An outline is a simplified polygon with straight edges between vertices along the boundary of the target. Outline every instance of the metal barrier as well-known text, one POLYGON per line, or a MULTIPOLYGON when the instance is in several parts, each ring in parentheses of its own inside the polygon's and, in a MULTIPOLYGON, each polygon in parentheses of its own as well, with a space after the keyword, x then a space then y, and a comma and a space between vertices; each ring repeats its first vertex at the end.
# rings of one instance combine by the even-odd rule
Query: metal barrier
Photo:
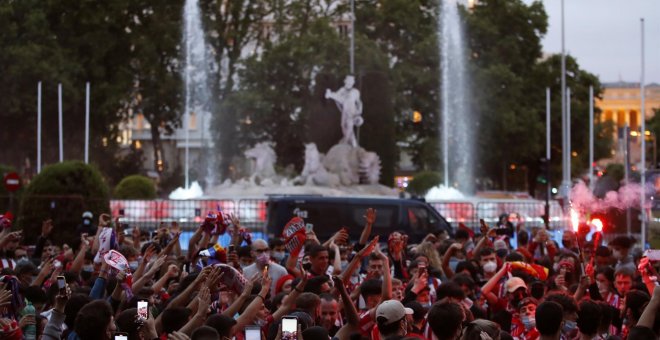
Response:
POLYGON ((450 223, 453 227, 457 227, 458 223, 463 223, 467 226, 473 229, 479 229, 479 221, 476 217, 475 211, 473 203, 469 202, 436 201, 427 202, 450 223))
POLYGON ((175 221, 182 225, 184 228, 195 227, 201 223, 208 212, 220 210, 233 213, 236 213, 237 203, 233 200, 112 200, 110 203, 111 212, 113 216, 123 216, 126 223, 137 226, 149 228, 156 228, 158 222, 170 222, 175 221))
MULTIPOLYGON (((498 221, 500 215, 514 213, 518 214, 525 226, 529 228, 538 228, 544 226, 543 216, 545 213, 545 202, 532 200, 485 200, 476 202, 476 208, 474 202, 438 201, 429 201, 428 203, 442 215, 449 222, 455 227, 458 223, 462 223, 475 230, 479 228, 479 220, 482 219, 491 226, 495 225, 498 221)), ((556 201, 550 201, 550 228, 557 229, 565 225, 566 223, 560 204, 556 201)))

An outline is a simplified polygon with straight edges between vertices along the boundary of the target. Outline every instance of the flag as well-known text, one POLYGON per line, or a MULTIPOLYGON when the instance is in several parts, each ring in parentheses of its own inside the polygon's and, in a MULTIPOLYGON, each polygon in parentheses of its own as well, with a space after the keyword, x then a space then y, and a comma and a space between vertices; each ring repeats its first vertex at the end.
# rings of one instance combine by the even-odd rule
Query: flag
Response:
POLYGON ((464 230, 468 233, 470 238, 473 238, 475 233, 474 232, 471 228, 467 227, 464 223, 460 222, 459 223, 459 229, 464 230))
POLYGON ((282 235, 285 240, 285 247, 291 256, 297 257, 303 247, 304 243, 306 239, 306 232, 304 220, 301 218, 296 216, 291 219, 285 226, 283 229, 283 233, 282 235))
POLYGON ((100 263, 103 256, 108 252, 113 249, 117 249, 118 245, 115 232, 112 228, 103 227, 99 235, 99 248, 94 260, 95 263, 100 263))
MULTIPOLYGON (((199 251, 199 256, 208 257, 210 261, 212 259, 218 261, 215 263, 219 262, 226 263, 227 261, 227 252, 221 245, 217 244, 216 244, 211 247, 207 249, 199 251)), ((207 265, 212 264, 207 262, 207 265)))
POLYGON ((524 262, 516 261, 511 263, 512 269, 518 269, 522 270, 535 277, 542 281, 547 279, 549 272, 548 268, 540 265, 534 264, 529 264, 524 262))

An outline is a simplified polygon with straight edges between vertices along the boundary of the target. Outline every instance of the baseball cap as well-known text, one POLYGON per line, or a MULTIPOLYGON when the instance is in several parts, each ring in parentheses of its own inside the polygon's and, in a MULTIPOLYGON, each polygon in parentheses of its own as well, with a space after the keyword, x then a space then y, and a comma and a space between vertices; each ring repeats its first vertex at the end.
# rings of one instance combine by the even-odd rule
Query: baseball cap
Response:
POLYGON ((92 212, 88 211, 86 211, 82 214, 82 218, 86 218, 91 219, 93 218, 93 216, 92 212))
POLYGON ((376 314, 376 319, 378 320, 379 324, 388 325, 398 321, 402 319, 407 315, 411 315, 415 312, 410 308, 405 308, 401 302, 397 300, 387 300, 382 303, 377 307, 376 314), (384 319, 384 322, 380 321, 384 319))
POLYGON ((522 279, 518 277, 510 277, 506 282, 506 290, 510 293, 516 292, 515 291, 519 288, 523 288, 527 289, 527 287, 523 279, 522 279))

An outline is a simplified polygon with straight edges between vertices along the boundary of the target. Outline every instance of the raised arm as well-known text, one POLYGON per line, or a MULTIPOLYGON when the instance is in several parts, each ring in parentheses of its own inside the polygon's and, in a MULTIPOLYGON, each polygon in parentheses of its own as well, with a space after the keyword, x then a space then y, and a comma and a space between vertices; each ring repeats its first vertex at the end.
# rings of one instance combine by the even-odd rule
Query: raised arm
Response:
POLYGON ((358 244, 363 247, 367 244, 371 233, 373 224, 375 223, 376 217, 376 213, 377 213, 376 209, 368 208, 364 216, 365 220, 365 225, 360 237, 358 244))
POLYGON ((304 290, 308 280, 308 276, 306 272, 301 268, 302 273, 303 275, 301 280, 288 296, 282 301, 282 305, 273 313, 273 319, 277 321, 287 314, 292 310, 295 305, 295 301, 297 298, 304 290))
POLYGON ((379 238, 377 235, 370 243, 359 251, 353 258, 349 263, 349 264, 345 271, 339 276, 346 285, 349 281, 354 272, 359 268, 362 262, 363 258, 369 254, 376 248, 379 238))
POLYGON ((462 249, 462 244, 458 243, 453 243, 447 250, 444 255, 442 259, 442 269, 447 277, 447 278, 451 279, 454 275, 454 273, 450 265, 450 260, 451 258, 456 252, 457 251, 462 249))
POLYGON ((376 246, 375 251, 378 256, 383 262, 383 271, 382 276, 383 274, 382 291, 382 301, 384 301, 392 299, 392 293, 391 274, 389 262, 389 258, 376 246))
POLYGON ((640 326, 647 327, 653 329, 656 317, 657 311, 660 307, 660 286, 655 286, 652 294, 652 298, 644 310, 636 326, 640 326))
POLYGON ((509 263, 505 263, 499 271, 482 287, 482 294, 485 296, 489 303, 494 304, 497 300, 497 296, 491 292, 495 287, 499 281, 510 269, 509 263))
POLYGON ((337 332, 336 337, 340 339, 345 339, 351 334, 359 331, 359 315, 357 310, 349 295, 343 282, 339 277, 333 275, 333 279, 337 292, 339 292, 341 298, 341 302, 343 305, 343 309, 346 317, 347 323, 337 332))
POLYGON ((230 333, 230 337, 237 332, 242 331, 246 325, 250 324, 253 320, 258 310, 264 306, 266 298, 269 292, 272 281, 270 277, 266 275, 262 280, 260 293, 254 298, 244 311, 238 318, 230 333))
POLYGON ((207 314, 208 308, 210 301, 210 291, 208 287, 203 286, 197 296, 197 309, 194 316, 178 331, 190 336, 194 330, 200 327, 204 324, 207 314))

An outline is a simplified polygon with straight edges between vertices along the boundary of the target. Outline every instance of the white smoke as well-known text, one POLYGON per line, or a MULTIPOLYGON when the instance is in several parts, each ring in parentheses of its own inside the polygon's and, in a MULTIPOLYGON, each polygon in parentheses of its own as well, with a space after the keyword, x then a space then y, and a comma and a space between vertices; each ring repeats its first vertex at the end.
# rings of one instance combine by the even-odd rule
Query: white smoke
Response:
MULTIPOLYGON (((631 183, 620 187, 618 191, 608 191, 602 199, 594 196, 591 190, 584 183, 580 182, 573 187, 571 191, 571 202, 573 207, 584 212, 602 212, 611 209, 624 210, 628 208, 639 208, 641 199, 641 193, 643 189, 642 185, 638 183, 631 183)), ((649 195, 649 189, 647 186, 645 194, 649 195)), ((646 204, 650 204, 650 200, 646 200, 646 204)))

